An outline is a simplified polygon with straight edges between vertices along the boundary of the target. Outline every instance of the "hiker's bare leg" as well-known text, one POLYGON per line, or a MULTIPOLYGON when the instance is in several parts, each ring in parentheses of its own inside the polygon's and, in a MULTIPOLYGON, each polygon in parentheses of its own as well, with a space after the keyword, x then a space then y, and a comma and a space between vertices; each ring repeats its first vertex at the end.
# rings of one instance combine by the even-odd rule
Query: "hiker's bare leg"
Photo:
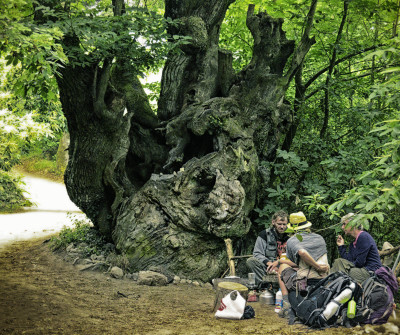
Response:
POLYGON ((290 265, 286 264, 282 264, 279 266, 278 275, 279 286, 281 290, 283 296, 286 295, 288 295, 288 291, 284 283, 281 278, 281 274, 284 269, 291 267, 290 265))

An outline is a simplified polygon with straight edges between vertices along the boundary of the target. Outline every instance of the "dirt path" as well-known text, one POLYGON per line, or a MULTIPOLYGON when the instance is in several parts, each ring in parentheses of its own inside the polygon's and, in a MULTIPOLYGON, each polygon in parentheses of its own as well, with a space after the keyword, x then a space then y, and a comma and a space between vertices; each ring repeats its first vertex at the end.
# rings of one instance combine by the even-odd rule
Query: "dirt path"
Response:
POLYGON ((20 212, 8 214, 0 213, 0 249, 5 245, 11 242, 31 239, 59 232, 65 226, 73 227, 73 225, 68 213, 72 214, 76 217, 84 217, 77 206, 70 201, 64 184, 28 174, 18 170, 13 173, 23 176, 23 180, 26 184, 24 188, 26 189, 25 194, 35 205, 20 212))
MULTIPOLYGON (((139 286, 129 279, 119 280, 111 278, 106 274, 95 272, 80 272, 72 265, 66 263, 59 257, 51 252, 43 239, 15 243, 0 252, 0 334, 167 334, 296 334, 300 333, 321 334, 321 332, 311 332, 299 325, 288 326, 286 321, 278 317, 271 307, 262 306, 257 303, 251 303, 256 313, 256 319, 233 321, 215 319, 211 311, 214 298, 214 290, 188 285, 170 285, 166 287, 139 286)), ((323 334, 351 334, 356 330, 340 328, 325 330, 323 334)))

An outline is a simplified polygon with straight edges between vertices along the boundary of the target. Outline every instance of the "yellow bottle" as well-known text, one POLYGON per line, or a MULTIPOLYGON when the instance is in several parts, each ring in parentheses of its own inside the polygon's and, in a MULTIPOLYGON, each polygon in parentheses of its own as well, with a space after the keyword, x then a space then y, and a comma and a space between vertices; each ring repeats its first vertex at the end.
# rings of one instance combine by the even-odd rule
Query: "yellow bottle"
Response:
POLYGON ((355 317, 356 307, 356 303, 353 298, 348 304, 347 315, 348 319, 349 317, 350 319, 355 317))

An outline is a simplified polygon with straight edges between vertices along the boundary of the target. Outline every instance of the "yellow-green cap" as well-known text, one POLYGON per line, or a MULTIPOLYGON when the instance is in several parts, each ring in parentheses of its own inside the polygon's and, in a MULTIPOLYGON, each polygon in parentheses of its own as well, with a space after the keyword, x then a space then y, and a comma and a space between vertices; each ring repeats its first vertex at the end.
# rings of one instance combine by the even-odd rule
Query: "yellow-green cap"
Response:
POLYGON ((294 232, 299 230, 308 228, 312 226, 312 222, 307 221, 306 217, 303 212, 296 212, 298 213, 294 213, 290 214, 289 221, 286 231, 287 233, 294 232))

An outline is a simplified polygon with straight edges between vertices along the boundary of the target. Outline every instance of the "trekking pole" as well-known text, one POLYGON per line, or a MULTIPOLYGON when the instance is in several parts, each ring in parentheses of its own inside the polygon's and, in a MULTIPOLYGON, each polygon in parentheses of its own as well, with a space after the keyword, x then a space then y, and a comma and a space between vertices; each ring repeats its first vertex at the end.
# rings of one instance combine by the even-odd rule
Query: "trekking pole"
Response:
POLYGON ((392 269, 393 272, 393 274, 399 261, 400 255, 400 249, 395 262, 392 269))

